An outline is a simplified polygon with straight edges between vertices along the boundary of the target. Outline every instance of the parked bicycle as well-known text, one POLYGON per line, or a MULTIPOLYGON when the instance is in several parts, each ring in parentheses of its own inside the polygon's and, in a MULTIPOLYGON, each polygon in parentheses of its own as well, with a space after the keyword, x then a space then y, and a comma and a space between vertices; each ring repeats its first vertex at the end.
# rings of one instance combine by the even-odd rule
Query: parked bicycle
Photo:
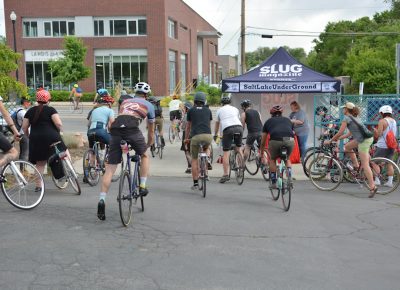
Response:
MULTIPOLYGON (((132 203, 136 204, 138 199, 140 199, 141 206, 141 210, 144 211, 144 203, 143 196, 139 194, 140 176, 141 156, 137 154, 131 156, 129 152, 132 148, 128 144, 128 150, 125 152, 126 156, 126 162, 125 167, 121 174, 121 177, 119 187, 119 191, 117 199, 119 206, 120 217, 123 225, 128 226, 132 218, 132 203), (132 171, 131 165, 132 161, 134 163, 134 167, 132 171)), ((121 144, 125 146, 126 141, 122 140, 121 144)))

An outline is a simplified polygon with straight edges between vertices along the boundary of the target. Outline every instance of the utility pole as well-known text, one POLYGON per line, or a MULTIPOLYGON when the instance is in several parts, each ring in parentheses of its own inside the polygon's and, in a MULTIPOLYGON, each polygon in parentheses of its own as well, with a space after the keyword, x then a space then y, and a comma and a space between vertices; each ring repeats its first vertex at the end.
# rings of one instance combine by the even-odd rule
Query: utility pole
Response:
POLYGON ((241 69, 240 73, 242 74, 246 72, 246 67, 245 48, 245 6, 245 0, 242 0, 241 9, 241 57, 241 69))

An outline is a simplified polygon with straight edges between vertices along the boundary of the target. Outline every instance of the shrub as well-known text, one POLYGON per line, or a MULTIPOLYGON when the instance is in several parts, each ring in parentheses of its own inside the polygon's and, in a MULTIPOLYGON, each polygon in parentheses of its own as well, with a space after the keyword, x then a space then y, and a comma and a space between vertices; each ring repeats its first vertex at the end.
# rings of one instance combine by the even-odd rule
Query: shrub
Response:
MULTIPOLYGON (((70 91, 50 91, 51 95, 51 101, 55 102, 62 101, 69 101, 69 97, 70 91)), ((83 95, 81 99, 81 101, 93 101, 95 94, 94 92, 90 92, 86 93, 83 93, 83 95)))
POLYGON ((171 97, 168 96, 163 98, 160 100, 160 105, 163 107, 168 107, 169 105, 170 100, 171 102, 171 97))

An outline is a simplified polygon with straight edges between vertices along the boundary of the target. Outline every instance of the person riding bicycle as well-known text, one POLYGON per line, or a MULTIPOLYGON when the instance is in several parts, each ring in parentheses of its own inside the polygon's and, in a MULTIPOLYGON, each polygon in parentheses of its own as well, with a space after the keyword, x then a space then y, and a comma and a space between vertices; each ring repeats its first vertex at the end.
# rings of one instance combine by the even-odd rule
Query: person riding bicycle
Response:
POLYGON ((187 168, 185 172, 185 173, 190 174, 191 172, 191 163, 192 161, 190 151, 190 140, 188 144, 186 142, 185 144, 186 134, 187 118, 187 114, 188 112, 193 106, 191 102, 186 101, 184 105, 184 115, 182 119, 182 129, 183 133, 182 140, 182 144, 180 150, 184 152, 187 163, 187 168))
POLYGON ((79 105, 80 100, 82 96, 82 90, 77 83, 75 84, 74 84, 69 96, 69 98, 72 98, 74 103, 74 110, 77 110, 79 105))
MULTIPOLYGON (((269 166, 270 172, 270 177, 272 184, 271 188, 276 190, 277 186, 276 184, 277 180, 277 169, 276 160, 280 157, 281 153, 281 149, 283 146, 287 148, 287 155, 288 157, 285 163, 288 172, 290 177, 292 174, 292 169, 291 162, 289 157, 293 150, 294 146, 294 136, 293 125, 290 119, 282 116, 283 110, 282 106, 278 105, 274 105, 270 111, 271 117, 264 123, 261 143, 261 147, 260 154, 262 159, 264 159, 264 152, 268 134, 270 137, 268 145, 268 150, 270 154, 269 166)), ((261 160, 264 162, 266 160, 261 160)))
POLYGON ((109 95, 108 91, 106 90, 108 89, 101 88, 101 87, 97 89, 96 94, 93 101, 93 104, 96 104, 97 99, 101 96, 104 95, 109 95))
POLYGON ((355 153, 353 149, 358 148, 358 153, 361 161, 361 165, 365 176, 367 179, 370 190, 369 198, 373 198, 377 191, 377 188, 374 183, 372 170, 369 163, 370 159, 369 151, 370 147, 373 142, 373 137, 368 138, 364 137, 360 127, 363 126, 361 121, 358 117, 360 110, 353 102, 348 102, 342 107, 344 116, 339 130, 331 139, 324 142, 324 145, 328 145, 338 140, 347 138, 353 135, 353 140, 347 142, 344 148, 345 153, 348 153, 352 162, 354 169, 358 170, 359 164, 355 153), (344 135, 345 129, 348 129, 348 133, 344 135))
MULTIPOLYGON (((3 133, 3 132, 0 131, 0 148, 3 152, 3 156, 0 159, 0 167, 2 167, 11 161, 16 160, 18 157, 18 151, 8 140, 3 133)), ((19 139, 19 133, 8 111, 5 107, 3 103, 3 99, 0 95, 0 112, 3 118, 9 127, 13 134, 15 139, 19 139)))
POLYGON ((178 95, 174 94, 169 104, 169 111, 171 124, 175 125, 175 126, 172 127, 174 135, 177 135, 176 129, 176 123, 177 121, 179 123, 182 119, 183 104, 178 95))
POLYGON ((250 150, 256 140, 259 146, 261 142, 262 122, 260 113, 256 110, 252 108, 250 100, 246 99, 240 103, 243 112, 241 118, 243 129, 247 128, 247 132, 248 130, 246 141, 246 145, 244 149, 244 162, 246 162, 250 152, 250 150))
POLYGON ((185 143, 189 144, 190 141, 190 151, 192 159, 191 162, 193 185, 191 188, 194 190, 199 189, 198 179, 199 177, 199 169, 198 160, 199 146, 202 142, 204 145, 204 151, 206 151, 210 145, 212 141, 211 128, 212 114, 210 109, 205 106, 206 101, 206 97, 205 93, 201 92, 196 92, 194 99, 194 106, 188 110, 187 115, 187 121, 185 134, 186 138, 185 143))
MULTIPOLYGON (((392 107, 388 105, 383 105, 379 110, 379 114, 382 116, 378 123, 378 127, 374 131, 375 137, 379 139, 376 144, 376 150, 373 157, 383 157, 392 160, 394 155, 395 149, 393 148, 389 148, 386 139, 389 131, 392 131, 394 136, 397 136, 397 126, 396 121, 393 117, 393 111, 392 107)), ((393 166, 389 163, 387 169, 388 179, 384 186, 393 187, 393 177, 394 173, 393 166)), ((379 186, 381 183, 378 177, 376 177, 374 183, 379 186)))
POLYGON ((163 127, 164 121, 162 108, 160 104, 160 101, 155 98, 157 97, 151 96, 148 99, 149 102, 153 104, 155 111, 155 118, 156 116, 155 123, 155 128, 158 127, 159 134, 161 142, 161 146, 164 147, 165 147, 165 142, 163 134, 163 127))
MULTIPOLYGON (((223 175, 219 181, 220 183, 224 183, 230 179, 228 174, 229 166, 229 156, 232 144, 234 142, 239 153, 242 154, 241 145, 242 147, 242 142, 243 128, 240 116, 239 110, 236 108, 230 105, 231 101, 230 97, 225 95, 221 97, 221 101, 222 107, 216 111, 216 116, 214 140, 217 140, 219 130, 221 125, 222 136, 223 156, 223 175)), ((244 166, 243 164, 240 166, 244 166)))
POLYGON ((105 220, 105 199, 110 186, 112 177, 116 170, 118 164, 121 163, 122 156, 121 141, 124 140, 135 150, 135 153, 141 156, 140 177, 140 182, 139 195, 146 196, 149 192, 146 184, 149 168, 149 157, 146 152, 148 147, 152 145, 154 141, 154 127, 155 117, 154 106, 149 102, 146 99, 151 91, 150 85, 144 82, 140 82, 135 85, 135 96, 133 97, 124 99, 121 104, 119 110, 119 115, 111 125, 110 131, 111 137, 109 148, 108 164, 106 162, 106 168, 102 183, 98 206, 98 210, 97 215, 100 220, 105 220), (148 132, 147 137, 147 143, 139 127, 140 123, 147 117, 147 128, 148 132))

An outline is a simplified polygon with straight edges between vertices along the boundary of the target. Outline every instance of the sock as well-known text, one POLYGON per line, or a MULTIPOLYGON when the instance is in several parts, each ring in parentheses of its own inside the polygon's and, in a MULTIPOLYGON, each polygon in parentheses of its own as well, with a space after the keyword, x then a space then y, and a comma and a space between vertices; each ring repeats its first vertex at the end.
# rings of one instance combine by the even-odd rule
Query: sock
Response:
POLYGON ((193 180, 193 184, 195 185, 198 185, 198 180, 193 180))
POLYGON ((140 177, 140 187, 142 188, 146 188, 146 185, 147 177, 140 177))
POLYGON ((292 175, 292 168, 291 167, 287 167, 288 175, 290 178, 292 175))
POLYGON ((101 192, 99 196, 99 200, 101 200, 105 201, 106 195, 106 193, 105 192, 101 192))
POLYGON ((276 176, 276 172, 270 172, 270 176, 272 183, 276 183, 277 179, 276 176))
POLYGON ((391 184, 393 183, 393 176, 388 176, 388 183, 391 184))

